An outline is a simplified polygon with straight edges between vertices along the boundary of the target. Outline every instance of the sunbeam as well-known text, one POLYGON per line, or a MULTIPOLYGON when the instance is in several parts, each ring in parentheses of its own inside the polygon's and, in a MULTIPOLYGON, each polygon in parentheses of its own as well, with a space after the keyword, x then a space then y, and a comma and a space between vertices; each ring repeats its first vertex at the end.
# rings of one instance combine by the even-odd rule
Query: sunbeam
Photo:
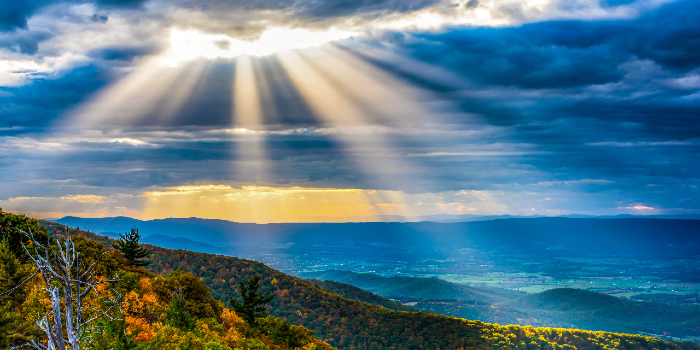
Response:
MULTIPOLYGON (((314 111, 331 136, 343 142, 352 156, 363 166, 363 170, 371 174, 378 175, 378 181, 400 183, 406 186, 410 186, 420 172, 412 170, 411 165, 405 162, 402 156, 395 151, 387 141, 382 129, 375 124, 374 120, 375 116, 369 111, 363 111, 362 104, 371 104, 371 100, 353 100, 341 86, 296 52, 285 52, 278 55, 283 66, 307 103, 314 111)), ((367 79, 365 88, 371 90, 373 82, 367 79)))
POLYGON ((197 84, 206 83, 201 80, 209 64, 205 62, 195 62, 176 68, 165 68, 157 66, 151 62, 138 68, 71 112, 72 117, 67 119, 67 126, 82 128, 98 127, 102 125, 166 125, 174 118, 191 96, 197 84))
POLYGON ((234 84, 234 92, 235 120, 234 125, 238 127, 254 129, 262 125, 262 116, 261 103, 258 91, 259 90, 255 72, 249 55, 241 55, 236 60, 236 66, 234 84))
POLYGON ((206 71, 209 64, 205 62, 197 62, 192 64, 185 66, 161 99, 153 113, 155 124, 166 125, 173 119, 193 95, 193 92, 199 83, 202 83, 202 79, 206 71))
POLYGON ((264 144, 265 140, 263 120, 261 101, 258 93, 259 89, 254 68, 250 56, 243 55, 236 58, 233 94, 233 124, 236 129, 248 131, 236 133, 235 153, 237 151, 236 172, 242 175, 244 179, 252 183, 264 183, 268 169, 267 159, 264 144))
POLYGON ((398 81, 388 74, 350 55, 346 52, 333 46, 300 52, 309 64, 319 69, 326 78, 364 110, 364 113, 372 116, 371 123, 387 125, 405 126, 428 121, 434 116, 419 103, 426 99, 426 91, 420 91, 402 82, 398 81))

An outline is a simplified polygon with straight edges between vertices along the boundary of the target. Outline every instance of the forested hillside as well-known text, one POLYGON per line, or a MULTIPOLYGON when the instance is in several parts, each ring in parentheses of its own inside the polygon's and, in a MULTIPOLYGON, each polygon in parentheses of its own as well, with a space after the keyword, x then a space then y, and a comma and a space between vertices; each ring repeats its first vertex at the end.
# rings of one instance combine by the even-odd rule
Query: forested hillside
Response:
POLYGON ((368 273, 356 273, 345 271, 331 270, 303 275, 330 280, 325 282, 329 289, 335 290, 331 281, 340 281, 387 297, 398 298, 403 302, 409 302, 416 309, 462 318, 502 324, 512 324, 585 329, 595 331, 606 331, 653 334, 677 337, 700 337, 700 308, 694 306, 686 307, 650 302, 636 302, 612 296, 584 290, 567 288, 560 288, 530 295, 503 289, 489 288, 469 287, 433 278, 399 277, 384 277, 368 273))
POLYGON ((402 305, 402 304, 369 292, 352 285, 334 281, 328 281, 330 280, 323 281, 316 279, 311 279, 308 281, 320 287, 337 293, 347 298, 356 300, 384 307, 388 309, 399 311, 420 311, 411 307, 402 305))
POLYGON ((234 349, 277 350, 300 348, 311 350, 331 349, 329 345, 314 338, 311 331, 303 327, 292 325, 280 318, 262 315, 254 323, 246 321, 221 301, 213 298, 209 290, 198 277, 180 270, 163 275, 152 273, 134 263, 120 250, 104 246, 108 239, 93 240, 94 235, 76 230, 67 230, 58 226, 42 227, 33 219, 0 212, 0 349, 83 349, 144 350, 148 349, 171 350, 230 350, 234 349), (32 273, 36 270, 36 262, 58 272, 53 280, 43 269, 40 276, 32 273), (32 233, 32 238, 24 233, 32 233))
POLYGON ((684 307, 648 302, 636 302, 608 295, 578 289, 560 288, 531 295, 502 304, 505 307, 512 307, 538 317, 540 325, 567 324, 571 327, 594 330, 606 330, 618 332, 639 332, 677 336, 700 336, 700 309, 696 307, 684 307))
MULTIPOLYGON (((274 292, 277 297, 270 304, 270 313, 297 325, 303 325, 315 331, 315 336, 340 349, 362 348, 373 349, 451 349, 468 348, 491 349, 518 348, 539 349, 595 348, 605 349, 700 349, 697 344, 667 342, 651 337, 562 329, 503 326, 433 314, 390 310, 386 308, 350 299, 314 285, 308 281, 281 273, 258 262, 231 257, 178 250, 175 251, 147 245, 152 254, 149 269, 156 273, 166 273, 178 270, 189 272, 199 277, 210 289, 214 298, 224 300, 237 291, 237 281, 251 274, 264 275, 265 289, 274 292)), ((94 234, 80 233, 95 238, 94 234)))
POLYGON ((393 296, 400 296, 424 299, 450 299, 469 300, 482 302, 495 303, 517 298, 524 296, 523 292, 491 287, 471 287, 449 282, 436 278, 396 277, 398 276, 384 277, 369 273, 358 273, 347 271, 330 270, 326 271, 301 274, 301 277, 314 278, 335 281, 353 285, 363 289, 386 297, 393 296))
MULTIPOLYGON (((199 281, 211 291, 212 300, 226 301, 231 295, 237 295, 238 282, 253 274, 263 275, 263 287, 277 295, 269 305, 270 313, 297 325, 304 325, 315 331, 315 336, 338 348, 389 349, 457 349, 461 348, 502 349, 700 349, 698 345, 691 343, 668 342, 655 338, 642 336, 561 329, 503 326, 426 313, 397 311, 347 298, 314 285, 306 280, 286 275, 257 262, 230 257, 198 253, 180 250, 175 251, 152 246, 146 246, 151 253, 148 269, 153 275, 142 271, 143 276, 153 276, 151 285, 175 285, 165 282, 183 278, 189 273, 198 278, 188 279, 194 287, 199 281)), ((68 234, 98 250, 105 249, 113 255, 120 255, 112 249, 88 243, 92 240, 109 244, 111 240, 84 231, 67 230, 56 224, 47 224, 49 234, 68 234)), ((144 278, 139 276, 129 288, 139 296, 139 300, 146 300, 148 287, 135 287, 144 278)), ((256 340, 270 348, 276 346, 275 340, 264 334, 258 334, 256 340)), ((207 302, 205 297, 199 304, 209 305, 216 320, 217 306, 224 307, 219 303, 207 302)), ((239 348, 257 348, 243 339, 239 348)), ((307 346, 326 346, 313 340, 308 340, 307 346)), ((193 338, 204 336, 203 331, 198 336, 196 330, 191 332, 193 338)), ((204 289, 190 297, 207 295, 204 289)), ((196 349, 206 349, 205 344, 189 347, 196 349)), ((219 329, 213 323, 209 329, 219 329)))

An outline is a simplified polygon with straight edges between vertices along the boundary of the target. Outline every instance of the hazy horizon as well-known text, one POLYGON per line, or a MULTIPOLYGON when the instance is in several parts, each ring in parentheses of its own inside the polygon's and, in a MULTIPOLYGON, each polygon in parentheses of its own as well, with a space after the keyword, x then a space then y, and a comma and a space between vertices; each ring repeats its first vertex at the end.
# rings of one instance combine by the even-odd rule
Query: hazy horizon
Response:
POLYGON ((700 64, 697 46, 699 7, 695 1, 610 1, 426 0, 355 2, 284 0, 241 2, 203 0, 192 3, 176 0, 54 0, 39 2, 8 2, 0 21, 0 208, 39 217, 126 215, 143 219, 191 216, 253 222, 335 221, 390 216, 415 217, 445 214, 505 215, 700 214, 700 122, 700 64))

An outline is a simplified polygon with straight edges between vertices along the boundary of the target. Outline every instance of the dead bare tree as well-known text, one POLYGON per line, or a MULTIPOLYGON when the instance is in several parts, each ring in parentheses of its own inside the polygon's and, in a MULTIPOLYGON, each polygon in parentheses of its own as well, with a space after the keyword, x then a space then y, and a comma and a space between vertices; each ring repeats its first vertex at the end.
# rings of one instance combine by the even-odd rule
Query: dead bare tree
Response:
MULTIPOLYGON (((57 248, 47 245, 46 247, 36 240, 32 234, 19 230, 28 237, 32 244, 30 248, 23 244, 25 251, 36 267, 33 277, 39 273, 44 283, 43 289, 47 291, 51 308, 43 315, 39 315, 36 325, 47 335, 47 345, 34 340, 23 346, 29 346, 41 350, 79 350, 81 341, 90 328, 92 323, 103 317, 113 319, 109 312, 115 308, 119 308, 121 303, 121 296, 114 290, 102 308, 95 308, 85 303, 87 297, 96 293, 96 285, 115 282, 119 279, 109 279, 99 280, 95 278, 93 269, 103 257, 104 253, 89 266, 85 265, 71 238, 67 236, 61 240, 56 238, 57 248)), ((14 289, 4 293, 11 293, 14 289)), ((29 281, 31 277, 23 282, 29 281)))

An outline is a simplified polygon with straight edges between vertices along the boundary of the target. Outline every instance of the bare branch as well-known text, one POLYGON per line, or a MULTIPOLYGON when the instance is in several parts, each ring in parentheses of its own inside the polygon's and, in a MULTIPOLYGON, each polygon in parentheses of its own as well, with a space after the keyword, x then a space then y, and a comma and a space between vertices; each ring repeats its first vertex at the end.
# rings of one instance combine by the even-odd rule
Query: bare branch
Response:
MULTIPOLYGON (((41 273, 44 284, 43 289, 48 292, 51 307, 42 318, 40 314, 36 324, 46 335, 48 339, 47 345, 34 341, 23 345, 42 350, 80 350, 80 342, 92 323, 101 318, 114 319, 109 313, 121 305, 121 295, 115 291, 116 295, 112 295, 107 301, 108 307, 103 310, 83 305, 83 300, 96 290, 97 285, 119 281, 118 276, 114 279, 97 280, 92 271, 106 253, 102 254, 86 268, 81 259, 81 253, 77 250, 71 237, 67 236, 61 240, 57 240, 56 250, 49 245, 45 246, 36 240, 31 232, 18 231, 29 237, 32 246, 30 250, 23 242, 22 247, 37 268, 33 275, 21 283, 24 284, 37 274, 41 273), (86 320, 84 312, 90 312, 90 318, 86 320)), ((3 294, 13 292, 18 286, 3 294)))

